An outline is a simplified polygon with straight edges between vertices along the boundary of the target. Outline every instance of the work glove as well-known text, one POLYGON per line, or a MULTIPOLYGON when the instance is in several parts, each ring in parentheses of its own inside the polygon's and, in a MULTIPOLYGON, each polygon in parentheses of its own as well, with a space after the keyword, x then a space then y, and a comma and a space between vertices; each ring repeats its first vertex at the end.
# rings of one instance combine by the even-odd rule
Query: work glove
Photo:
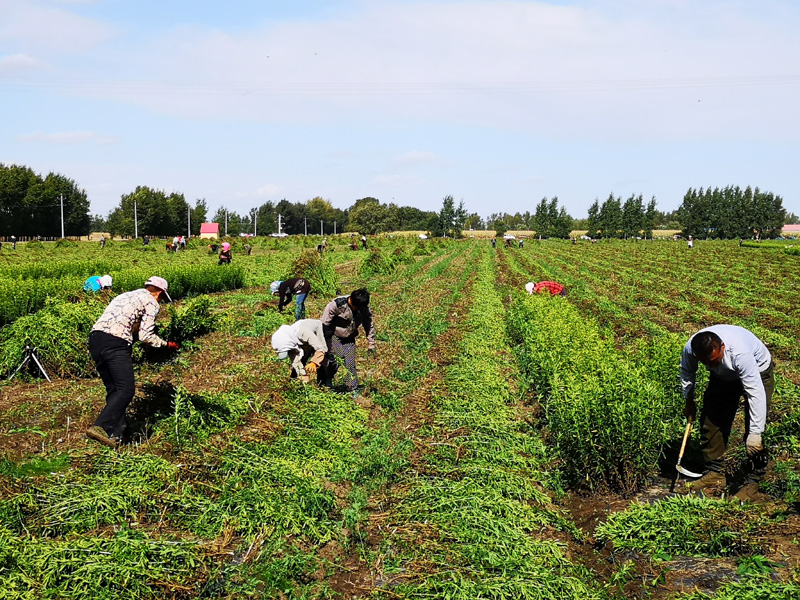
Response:
POLYGON ((746 439, 746 451, 749 456, 753 456, 764 450, 762 439, 762 435, 755 433, 749 433, 746 439))
POLYGON ((373 347, 368 349, 368 356, 372 358, 376 357, 377 355, 377 349, 373 347))
POLYGON ((309 364, 315 364, 316 367, 320 367, 325 359, 325 352, 321 351, 316 351, 312 357, 309 361, 309 364))
POLYGON ((167 344, 167 348, 172 351, 177 351, 180 349, 180 345, 176 342, 170 340, 167 344))
POLYGON ((685 402, 684 412, 684 416, 688 419, 694 420, 697 415, 697 406, 693 398, 687 398, 685 402))
POLYGON ((311 361, 309 361, 305 366, 305 369, 307 376, 316 375, 318 366, 317 364, 311 361))

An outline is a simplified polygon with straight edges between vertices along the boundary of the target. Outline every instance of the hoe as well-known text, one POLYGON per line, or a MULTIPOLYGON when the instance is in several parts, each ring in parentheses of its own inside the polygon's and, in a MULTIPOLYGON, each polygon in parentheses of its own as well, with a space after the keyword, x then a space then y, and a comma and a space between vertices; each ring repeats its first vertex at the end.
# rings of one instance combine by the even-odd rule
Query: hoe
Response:
POLYGON ((690 417, 687 424, 676 466, 676 471, 685 476, 691 478, 698 478, 702 476, 702 474, 696 473, 689 470, 682 466, 681 463, 693 422, 693 418, 690 417))

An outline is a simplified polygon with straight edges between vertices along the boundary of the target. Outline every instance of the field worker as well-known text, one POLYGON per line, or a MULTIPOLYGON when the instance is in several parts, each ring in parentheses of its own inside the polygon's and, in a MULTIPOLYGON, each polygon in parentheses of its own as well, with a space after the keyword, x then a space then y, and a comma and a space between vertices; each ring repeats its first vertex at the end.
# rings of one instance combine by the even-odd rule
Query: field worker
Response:
POLYGON ((557 295, 566 296, 566 287, 554 281, 542 281, 535 284, 532 282, 528 282, 525 287, 529 294, 538 294, 546 292, 550 293, 552 295, 557 295))
POLYGON ((763 342, 747 329, 733 325, 721 324, 706 328, 692 336, 683 349, 680 368, 682 388, 685 399, 685 415, 689 418, 696 417, 695 386, 698 363, 702 363, 709 371, 709 381, 703 396, 703 405, 700 417, 701 433, 701 447, 706 473, 694 483, 693 488, 711 493, 722 491, 726 482, 723 472, 723 456, 727 448, 740 398, 745 397, 747 408, 745 415, 745 444, 749 460, 745 483, 735 496, 743 501, 752 500, 758 489, 758 483, 766 472, 768 456, 762 440, 775 383, 772 357, 763 342))
POLYGON ((168 285, 165 279, 155 276, 146 281, 143 288, 118 295, 110 302, 101 316, 94 325, 89 336, 89 350, 106 389, 106 404, 93 426, 86 431, 87 437, 110 447, 117 447, 121 442, 127 426, 125 410, 134 397, 135 389, 134 371, 132 357, 132 345, 137 340, 153 347, 167 347, 173 351, 179 348, 177 343, 164 341, 154 333, 155 321, 160 309, 159 302, 163 300, 171 301, 167 291, 168 285))
MULTIPOLYGON (((333 356, 342 358, 348 373, 346 379, 347 389, 352 392, 355 398, 358 385, 355 357, 356 353, 356 340, 359 326, 364 328, 368 344, 368 353, 372 356, 377 355, 373 317, 369 307, 370 294, 365 287, 353 291, 349 296, 337 297, 326 305, 321 318, 325 337, 329 351, 333 356)), ((332 383, 332 374, 326 383, 329 388, 332 383)))
POLYGON ((688 248, 691 249, 693 248, 693 238, 690 234, 688 237, 688 248))
POLYGON ((295 314, 295 319, 298 320, 305 318, 305 301, 311 289, 311 284, 307 279, 301 278, 294 278, 283 281, 273 281, 270 287, 272 294, 279 294, 278 312, 282 312, 283 308, 289 304, 294 296, 296 305, 295 314))
POLYGON ((325 371, 328 362, 326 359, 327 349, 321 321, 314 319, 301 319, 290 325, 283 325, 272 335, 271 344, 280 359, 290 358, 291 362, 291 378, 300 378, 302 382, 308 383, 311 376, 317 375, 317 381, 321 383, 327 378, 325 371))
POLYGON ((230 243, 224 242, 222 245, 222 249, 219 255, 219 260, 218 265, 226 264, 230 264, 232 259, 232 255, 231 250, 230 243))
POLYGON ((112 288, 113 278, 109 275, 105 275, 103 276, 93 276, 88 278, 83 285, 83 290, 89 292, 97 292, 103 290, 112 288))

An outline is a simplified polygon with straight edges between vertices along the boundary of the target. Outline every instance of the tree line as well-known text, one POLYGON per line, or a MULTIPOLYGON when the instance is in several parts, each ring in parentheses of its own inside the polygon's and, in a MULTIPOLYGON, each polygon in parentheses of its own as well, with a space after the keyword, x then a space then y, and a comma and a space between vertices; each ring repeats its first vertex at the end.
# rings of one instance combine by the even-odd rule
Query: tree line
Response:
POLYGON ((358 199, 347 209, 334 208, 329 201, 317 196, 305 202, 269 201, 241 214, 222 205, 209 220, 207 200, 197 199, 192 207, 181 192, 168 193, 141 185, 121 198, 119 204, 106 216, 90 215, 87 195, 74 181, 62 175, 50 173, 44 178, 27 167, 0 163, 0 237, 60 237, 63 211, 64 236, 80 236, 95 231, 106 231, 115 236, 147 235, 165 237, 188 233, 197 235, 203 222, 217 222, 228 236, 245 233, 268 234, 280 231, 289 234, 330 234, 348 231, 370 234, 392 231, 424 231, 436 236, 458 236, 466 229, 494 229, 499 236, 509 230, 526 230, 544 238, 568 238, 574 229, 585 229, 591 238, 651 237, 654 228, 681 229, 685 235, 710 238, 773 237, 778 236, 784 223, 798 222, 798 217, 783 208, 781 197, 748 187, 743 190, 737 187, 689 189, 679 209, 665 213, 657 210, 655 197, 645 204, 642 195, 632 195, 624 201, 612 193, 602 204, 596 199, 589 209, 586 219, 574 220, 556 198, 541 198, 533 213, 494 213, 483 219, 476 213, 468 213, 462 200, 457 207, 452 196, 446 196, 439 212, 383 203, 372 197, 358 199))
POLYGON ((72 180, 64 176, 52 173, 43 177, 27 167, 0 163, 0 236, 33 237, 62 237, 62 223, 64 236, 74 236, 85 235, 90 228, 89 205, 86 192, 72 180))
POLYGON ((784 224, 788 222, 786 212, 782 205, 782 198, 769 192, 764 192, 748 187, 743 190, 735 185, 724 188, 693 189, 688 190, 678 211, 684 234, 698 237, 722 239, 745 238, 774 238, 780 236, 784 224))

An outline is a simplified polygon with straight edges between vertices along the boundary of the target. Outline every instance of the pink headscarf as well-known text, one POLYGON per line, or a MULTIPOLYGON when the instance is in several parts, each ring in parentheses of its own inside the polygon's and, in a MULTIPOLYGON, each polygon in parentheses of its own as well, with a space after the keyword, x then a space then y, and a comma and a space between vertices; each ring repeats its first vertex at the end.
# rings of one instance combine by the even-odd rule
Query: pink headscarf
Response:
POLYGON ((230 249, 230 244, 226 242, 222 244, 222 247, 223 251, 226 251, 230 249))

